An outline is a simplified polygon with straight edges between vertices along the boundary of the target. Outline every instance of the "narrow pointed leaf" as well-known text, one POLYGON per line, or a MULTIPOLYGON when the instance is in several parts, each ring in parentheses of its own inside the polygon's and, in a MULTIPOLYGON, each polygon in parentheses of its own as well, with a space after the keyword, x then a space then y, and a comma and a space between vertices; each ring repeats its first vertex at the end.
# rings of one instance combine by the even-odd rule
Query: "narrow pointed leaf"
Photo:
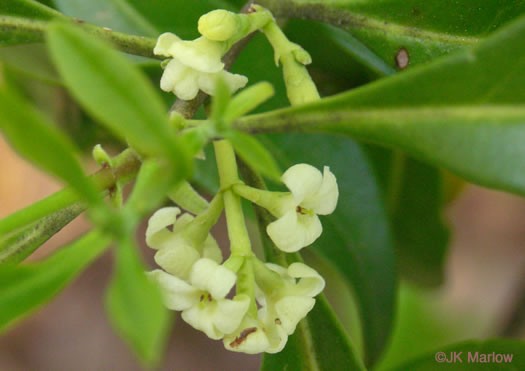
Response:
POLYGON ((145 266, 141 261, 134 243, 130 239, 126 239, 117 246, 116 253, 116 264, 113 278, 106 295, 106 306, 111 322, 118 332, 136 353, 146 366, 154 366, 160 359, 171 323, 171 316, 163 304, 160 288, 147 278, 145 274, 145 266))
POLYGON ((246 163, 256 171, 274 181, 279 182, 282 174, 275 160, 270 152, 256 139, 252 136, 236 131, 231 131, 224 136, 226 137, 231 143, 238 154, 246 163))
POLYGON ((86 177, 75 155, 78 151, 72 143, 49 122, 42 114, 18 96, 4 89, 0 89, 0 129, 17 151, 33 163, 72 186, 80 195, 92 203, 99 202, 99 194, 91 180, 86 177))
POLYGON ((525 194, 525 147, 523 143, 525 136, 525 71, 525 49, 521 48, 525 34, 525 18, 504 28, 473 49, 443 58, 433 63, 407 71, 340 95, 311 104, 240 119, 237 127, 256 131, 289 130, 347 135, 406 151, 417 158, 448 169, 470 181, 489 187, 525 194))
POLYGON ((98 232, 93 231, 67 246, 61 248, 48 258, 40 262, 17 266, 8 264, 0 266, 0 332, 4 331, 18 321, 32 312, 52 298, 70 282, 102 252, 109 244, 109 239, 98 232))
POLYGON ((0 264, 8 263, 12 264, 16 264, 22 261, 36 250, 40 246, 73 220, 86 209, 83 205, 77 203, 47 216, 30 225, 0 239, 0 264))
POLYGON ((123 56, 101 41, 96 39, 73 26, 65 24, 53 24, 48 30, 48 43, 52 57, 66 85, 77 99, 94 117, 98 119, 117 135, 126 140, 135 148, 149 154, 162 154, 167 156, 181 178, 188 175, 191 163, 185 149, 169 125, 167 113, 160 98, 144 75, 123 56))

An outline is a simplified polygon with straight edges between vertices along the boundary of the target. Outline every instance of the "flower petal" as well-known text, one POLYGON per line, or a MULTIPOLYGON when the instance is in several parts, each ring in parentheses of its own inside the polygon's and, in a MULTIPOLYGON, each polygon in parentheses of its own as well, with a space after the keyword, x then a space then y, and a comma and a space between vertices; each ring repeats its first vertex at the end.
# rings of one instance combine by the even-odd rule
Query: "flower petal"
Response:
POLYGON ((165 305, 170 309, 180 311, 188 309, 199 302, 199 291, 184 281, 161 270, 155 270, 148 273, 148 276, 158 282, 162 290, 165 305))
POLYGON ((192 285, 208 292, 212 295, 213 299, 222 299, 227 295, 235 284, 236 280, 236 276, 234 272, 218 264, 214 261, 206 258, 202 258, 195 263, 191 271, 190 278, 192 285))
POLYGON ((174 91, 176 87, 185 76, 187 73, 191 72, 191 69, 185 66, 174 59, 171 59, 164 70, 160 83, 160 86, 163 91, 170 92, 174 91))
POLYGON ((294 332, 298 322, 306 316, 311 310, 314 307, 315 299, 304 296, 287 296, 280 300, 275 305, 275 310, 282 326, 286 333, 290 335, 294 332))
POLYGON ((184 311, 181 316, 186 322, 196 329, 202 331, 209 337, 212 339, 217 340, 221 339, 224 335, 215 327, 214 322, 214 316, 216 308, 216 303, 208 303, 204 305, 196 305, 184 311))
POLYGON ((228 299, 221 299, 217 301, 218 306, 214 315, 214 323, 216 328, 224 334, 231 334, 238 328, 249 307, 250 299, 247 295, 240 295, 232 300, 228 299))
POLYGON ((248 79, 246 76, 238 74, 234 74, 224 70, 223 70, 219 72, 219 73, 227 85, 231 94, 235 93, 238 90, 245 87, 248 81, 248 79))
POLYGON ((316 196, 322 183, 323 178, 321 172, 313 166, 306 164, 298 164, 291 167, 282 175, 281 179, 292 193, 297 204, 301 203, 306 199, 310 199, 316 196))
POLYGON ((282 217, 268 225, 267 232, 270 237, 279 249, 286 252, 295 252, 306 246, 307 246, 314 242, 322 233, 322 226, 317 216, 315 215, 303 215, 296 212, 295 210, 291 210, 282 217))
POLYGON ((167 32, 162 34, 161 34, 157 40, 157 42, 153 52, 156 55, 170 56, 169 52, 169 48, 171 47, 173 43, 180 42, 181 40, 178 36, 172 33, 167 32))
POLYGON ((184 41, 173 43, 169 49, 169 54, 188 67, 200 72, 212 73, 221 71, 224 67, 224 63, 221 60, 223 48, 223 43, 210 40, 203 37, 201 37, 192 41, 184 41))
POLYGON ((172 237, 172 233, 166 227, 175 223, 177 218, 181 211, 178 207, 166 207, 160 209, 153 214, 149 220, 146 232, 146 242, 148 246, 154 249, 160 249, 164 244, 168 240, 172 237))
POLYGON ((158 251, 154 257, 156 263, 169 273, 183 279, 187 279, 189 277, 191 269, 194 264, 200 257, 198 252, 181 238, 178 238, 173 241, 171 245, 158 251))
POLYGON ((270 353, 277 353, 281 351, 286 344, 288 339, 288 335, 282 326, 280 319, 279 320, 275 312, 275 311, 270 312, 268 307, 263 306, 258 312, 259 319, 264 323, 264 326, 267 337, 268 337, 269 345, 265 352, 270 353))
POLYGON ((302 263, 297 262, 292 264, 288 267, 288 273, 290 277, 296 278, 300 278, 299 282, 296 284, 294 290, 293 288, 294 295, 301 296, 306 296, 313 297, 319 294, 324 289, 325 285, 325 281, 322 276, 318 274, 315 270, 302 263))
POLYGON ((197 95, 199 91, 199 87, 197 83, 198 76, 198 72, 196 72, 188 68, 184 76, 180 81, 176 83, 173 90, 176 96, 181 99, 187 101, 193 99, 197 95))
POLYGON ((319 190, 317 197, 315 196, 316 204, 311 207, 305 205, 305 207, 313 209, 316 214, 323 215, 327 215, 332 213, 335 209, 337 204, 339 193, 338 188, 337 181, 333 173, 330 171, 328 166, 324 166, 324 171, 322 184, 319 190))
POLYGON ((265 333, 261 327, 261 323, 249 316, 245 316, 239 328, 232 334, 225 336, 223 340, 225 348, 232 351, 250 354, 256 354, 265 352, 269 345, 268 339, 265 333))

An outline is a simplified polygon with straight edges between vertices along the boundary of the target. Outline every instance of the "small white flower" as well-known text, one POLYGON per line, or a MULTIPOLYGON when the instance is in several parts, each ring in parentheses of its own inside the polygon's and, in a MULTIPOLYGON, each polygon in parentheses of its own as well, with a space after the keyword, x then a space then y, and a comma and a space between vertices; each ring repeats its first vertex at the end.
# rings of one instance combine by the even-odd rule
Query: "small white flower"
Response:
POLYGON ((299 321, 305 317, 312 309, 315 303, 314 297, 324 289, 325 281, 316 271, 302 263, 293 263, 287 269, 274 264, 266 263, 267 267, 278 274, 282 280, 283 285, 271 290, 266 289, 262 291, 258 292, 257 299, 262 308, 259 311, 259 318, 264 323, 264 327, 270 341, 273 346, 266 350, 269 353, 275 353, 281 351, 284 347, 287 340, 287 336, 293 334, 299 321))
POLYGON ((146 242, 148 246, 158 251, 155 255, 155 260, 157 264, 169 273, 185 280, 189 278, 190 272, 195 262, 202 257, 208 258, 218 263, 222 263, 222 253, 213 237, 209 233, 202 246, 197 246, 191 239, 187 238, 183 232, 184 228, 195 218, 188 214, 184 214, 179 218, 177 218, 181 211, 176 207, 166 207, 155 212, 148 222, 148 227, 146 231, 146 242), (172 225, 172 230, 167 228, 172 225))
POLYGON ((245 76, 230 73, 224 70, 224 64, 221 59, 224 50, 224 43, 210 40, 204 37, 191 41, 185 41, 171 33, 165 33, 160 36, 154 49, 154 54, 173 58, 166 66, 160 83, 161 89, 167 92, 172 92, 181 99, 188 100, 194 99, 200 89, 210 95, 214 95, 215 85, 218 76, 220 75, 227 85, 232 93, 245 86, 248 80, 245 76))
POLYGON ((250 300, 247 295, 239 295, 233 299, 227 299, 226 296, 236 283, 236 274, 210 259, 202 258, 193 265, 189 279, 189 283, 161 270, 155 270, 149 273, 160 285, 164 293, 165 304, 169 309, 182 311, 182 319, 196 329, 203 331, 209 337, 216 340, 221 339, 227 334, 234 332, 240 325, 248 309, 250 300))
POLYGON ((258 319, 255 319, 249 315, 246 315, 243 319, 240 325, 235 332, 224 337, 223 342, 226 349, 231 351, 249 354, 259 354, 267 351, 271 345, 268 337, 264 328, 264 324, 258 319))
POLYGON ((315 303, 314 297, 324 289, 325 281, 316 271, 302 263, 292 263, 287 269, 274 264, 266 264, 266 268, 276 273, 278 285, 264 288, 264 290, 257 288, 256 293, 257 300, 261 307, 258 311, 256 320, 247 314, 238 329, 233 333, 224 337, 223 341, 226 349, 233 351, 254 354, 265 352, 270 353, 280 352, 286 345, 289 335, 294 333, 297 325, 311 310, 315 303))
POLYGON ((336 177, 330 172, 329 167, 325 166, 323 174, 313 166, 306 164, 297 164, 288 169, 283 175, 281 179, 291 192, 291 197, 282 202, 277 214, 278 220, 268 225, 267 233, 278 248, 286 252, 295 252, 315 241, 322 234, 322 226, 317 215, 324 215, 331 214, 335 209, 339 195, 336 177))

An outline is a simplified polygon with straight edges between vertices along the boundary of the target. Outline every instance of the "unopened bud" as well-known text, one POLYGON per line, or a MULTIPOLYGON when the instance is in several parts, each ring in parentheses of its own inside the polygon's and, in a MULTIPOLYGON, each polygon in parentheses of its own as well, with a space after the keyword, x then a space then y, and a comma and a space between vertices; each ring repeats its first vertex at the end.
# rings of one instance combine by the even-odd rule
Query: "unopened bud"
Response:
POLYGON ((229 39, 236 34, 239 24, 238 15, 225 10, 215 10, 201 16, 198 22, 198 29, 201 35, 211 40, 218 41, 224 41, 229 39))

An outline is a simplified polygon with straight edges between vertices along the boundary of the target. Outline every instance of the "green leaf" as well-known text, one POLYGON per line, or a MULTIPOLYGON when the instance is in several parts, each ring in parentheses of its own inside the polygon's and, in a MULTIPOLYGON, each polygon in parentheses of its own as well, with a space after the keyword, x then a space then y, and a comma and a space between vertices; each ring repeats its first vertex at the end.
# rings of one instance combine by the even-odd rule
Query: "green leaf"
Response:
POLYGON ((279 182, 282 173, 272 155, 255 137, 236 131, 229 131, 223 135, 229 140, 240 157, 245 162, 256 171, 276 182, 279 182))
POLYGON ((525 12, 525 3, 513 0, 465 0, 446 2, 436 2, 421 0, 393 1, 395 0, 363 1, 344 0, 328 2, 320 0, 259 0, 260 4, 269 8, 277 17, 294 17, 317 20, 337 26, 351 33, 392 67, 396 67, 396 55, 402 48, 408 52, 410 64, 419 64, 459 49, 471 46, 505 23, 525 12))
POLYGON ((93 231, 67 246, 59 249, 54 254, 40 262, 17 266, 11 265, 0 265, 0 315, 0 332, 4 331, 22 318, 35 310, 53 297, 79 274, 87 266, 106 249, 109 243, 109 239, 98 232, 93 231))
POLYGON ((80 0, 54 0, 56 7, 65 14, 102 27, 109 27, 117 31, 130 34, 157 37, 160 32, 143 17, 125 0, 92 0, 88 1, 80 0))
POLYGON ((153 160, 146 160, 142 165, 137 177, 133 190, 126 203, 125 208, 132 213, 142 217, 163 202, 167 197, 168 191, 178 184, 173 183, 174 177, 165 175, 174 173, 172 171, 161 166, 153 160))
POLYGON ((474 338, 486 336, 492 326, 491 320, 476 310, 458 311, 456 307, 449 303, 440 290, 430 290, 401 282, 396 307, 396 319, 393 333, 387 349, 373 370, 384 371, 400 366, 410 360, 418 358, 438 348, 443 349, 448 345, 474 338))
POLYGON ((525 50, 521 47, 525 32, 525 18, 517 22, 501 30, 475 48, 379 81, 358 89, 311 104, 240 119, 234 127, 241 129, 264 131, 290 130, 342 134, 407 151, 415 157, 446 168, 470 181, 485 186, 525 194, 525 166, 522 160, 525 155, 523 140, 525 136, 525 91, 522 87, 525 82, 525 50))
POLYGON ((8 92, 5 88, 0 90, 0 128, 9 141, 22 155, 35 164, 69 184, 84 198, 94 204, 99 202, 99 194, 91 180, 86 177, 80 165, 74 155, 78 152, 73 144, 62 134, 40 113, 13 92, 8 92))
POLYGON ((360 145, 349 139, 339 137, 299 135, 272 135, 270 139, 273 146, 268 145, 284 169, 297 163, 307 163, 317 167, 329 166, 337 179, 340 194, 338 204, 334 213, 327 217, 320 217, 323 228, 323 235, 312 245, 317 252, 326 258, 343 276, 354 290, 359 307, 362 321, 366 362, 369 367, 377 360, 385 346, 390 334, 393 319, 397 280, 392 239, 388 223, 388 218, 373 170, 364 150, 360 145))
POLYGON ((283 351, 275 354, 264 354, 261 371, 307 371, 328 370, 332 371, 365 370, 361 360, 356 355, 341 325, 323 295, 316 298, 316 303, 312 311, 299 324, 295 333, 288 338, 287 344, 283 351))
POLYGON ((61 84, 60 79, 55 68, 50 61, 45 48, 42 44, 32 44, 30 45, 19 45, 8 47, 4 47, 0 48, 0 61, 4 62, 14 69, 28 76, 48 83, 57 85, 61 84))
POLYGON ((169 311, 165 308, 159 287, 145 276, 146 268, 141 261, 136 247, 131 239, 125 239, 116 248, 116 263, 114 275, 107 292, 106 299, 106 306, 110 320, 116 329, 147 366, 154 366, 159 362, 170 329, 171 319, 169 311))
POLYGON ((0 240, 0 264, 7 263, 12 263, 16 264, 22 261, 36 250, 40 246, 73 220, 85 210, 84 206, 78 203, 58 211, 45 217, 33 224, 29 225, 21 230, 8 235, 0 240))
POLYGON ((47 20, 56 17, 63 16, 59 12, 36 1, 32 0, 2 0, 0 3, 0 14, 3 15, 16 16, 33 19, 38 19, 47 20))
POLYGON ((55 0, 56 7, 65 14, 102 26, 110 27, 118 31, 134 34, 155 36, 160 32, 173 32, 183 39, 189 39, 199 37, 197 30, 197 21, 202 14, 218 8, 235 10, 227 1, 217 0, 195 1, 191 2, 180 0, 165 1, 161 0, 151 0, 147 2, 136 0, 95 0, 91 1, 75 0, 55 0))
POLYGON ((273 96, 275 93, 273 86, 265 81, 252 85, 245 89, 244 89, 233 97, 226 110, 224 116, 224 120, 229 123, 234 120, 250 112, 257 107, 273 96))
POLYGON ((502 339, 492 339, 483 341, 468 341, 437 349, 433 352, 427 355, 406 363, 399 367, 391 370, 405 371, 403 370, 420 371, 424 371, 434 369, 459 370, 457 371, 468 369, 469 371, 494 370, 521 370, 525 369, 525 359, 522 354, 525 354, 525 342, 520 340, 502 339), (450 362, 445 361, 439 362, 435 360, 440 356, 452 361, 450 362), (454 359, 454 353, 458 355, 461 361, 452 362, 454 359), (441 352, 445 354, 436 355, 441 352), (442 367, 438 366, 441 362, 442 367))
POLYGON ((372 160, 379 179, 390 217, 395 240, 396 255, 401 275, 405 278, 419 284, 430 285, 437 285, 443 282, 445 256, 447 250, 449 238, 449 232, 442 218, 442 214, 445 203, 445 188, 442 171, 405 155, 399 151, 393 151, 373 146, 367 146, 367 153, 372 160))
POLYGON ((168 123, 168 117, 160 98, 144 75, 123 56, 103 43, 74 27, 66 24, 55 24, 49 27, 48 41, 51 54, 65 83, 79 102, 96 118, 103 122, 106 126, 123 139, 127 139, 133 147, 150 154, 162 154, 168 157, 176 173, 185 178, 189 173, 191 163, 188 155, 168 123))
POLYGON ((13 45, 21 43, 37 42, 42 41, 42 32, 47 20, 62 17, 62 14, 44 5, 32 0, 2 0, 0 3, 0 46, 4 46, 13 45))

